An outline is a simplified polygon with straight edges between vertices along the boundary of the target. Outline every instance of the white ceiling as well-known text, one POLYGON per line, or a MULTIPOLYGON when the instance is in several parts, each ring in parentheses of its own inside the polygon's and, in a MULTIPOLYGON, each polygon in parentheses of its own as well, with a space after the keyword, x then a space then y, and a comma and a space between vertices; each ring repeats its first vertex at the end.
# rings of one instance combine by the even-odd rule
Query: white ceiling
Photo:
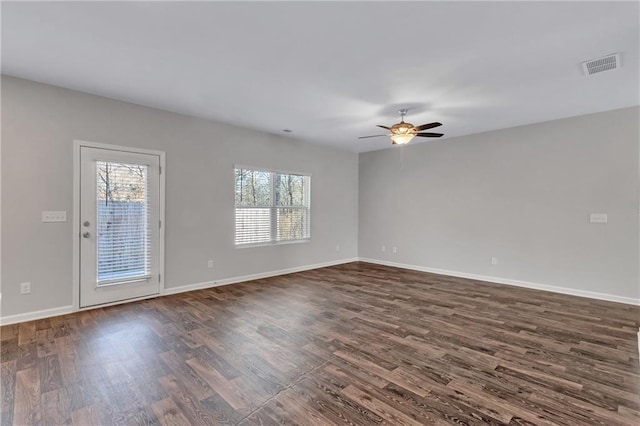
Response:
POLYGON ((417 125, 440 120, 445 137, 439 140, 415 138, 414 142, 439 143, 451 137, 639 104, 639 2, 612 3, 604 2, 313 2, 72 2, 2 3, 2 73, 190 115, 203 117, 277 134, 286 128, 293 129, 292 137, 360 152, 391 147, 388 138, 357 140, 358 136, 382 133, 374 125, 396 123, 399 107, 410 107, 407 120, 417 125), (616 52, 622 53, 622 68, 588 77, 582 74, 580 62, 616 52))

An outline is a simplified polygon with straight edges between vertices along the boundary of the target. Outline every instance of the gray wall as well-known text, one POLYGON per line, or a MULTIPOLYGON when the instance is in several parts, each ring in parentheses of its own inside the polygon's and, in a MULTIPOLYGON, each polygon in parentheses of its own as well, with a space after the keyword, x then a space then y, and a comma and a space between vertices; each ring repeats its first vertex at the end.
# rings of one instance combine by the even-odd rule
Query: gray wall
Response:
POLYGON ((638 155, 638 107, 384 150, 359 155, 338 150, 27 81, 2 76, 2 260, 2 317, 72 305, 72 140, 77 139, 167 151, 166 288, 360 257, 421 267, 537 283, 634 299, 640 298, 639 281, 638 155), (233 166, 238 164, 312 173, 312 243, 239 249, 233 247, 233 166), (68 223, 41 224, 42 210, 67 210, 68 223), (588 213, 609 213, 609 224, 589 224, 588 213), (19 296, 19 282, 32 281, 32 295, 19 296), (206 269, 207 259, 215 259, 215 269, 206 269), (495 255, 498 265, 490 265, 495 255))
POLYGON ((638 300, 640 296, 639 281, 639 219, 638 215, 639 107, 625 109, 524 126, 463 137, 439 140, 360 155, 359 177, 359 256, 390 262, 521 281, 611 295, 638 300), (609 224, 589 224, 589 213, 608 213, 609 224), (498 257, 498 265, 491 265, 491 257, 498 257))
POLYGON ((2 316, 72 305, 72 148, 74 139, 166 151, 166 284, 167 288, 357 257, 357 231, 358 155, 350 152, 332 149, 196 118, 175 114, 24 80, 2 76, 2 277, 2 316), (312 173, 312 239, 310 243, 238 249, 234 248, 234 164, 312 173), (42 210, 67 210, 67 223, 41 223, 42 210), (32 294, 19 295, 19 282, 32 282, 32 294), (214 259, 215 269, 207 269, 207 259, 214 259))

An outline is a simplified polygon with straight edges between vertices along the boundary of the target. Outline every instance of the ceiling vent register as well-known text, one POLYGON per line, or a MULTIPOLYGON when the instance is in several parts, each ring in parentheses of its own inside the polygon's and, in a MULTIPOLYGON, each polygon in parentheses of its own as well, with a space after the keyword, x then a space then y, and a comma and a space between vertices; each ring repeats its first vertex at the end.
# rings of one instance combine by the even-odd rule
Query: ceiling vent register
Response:
POLYGON ((599 58, 587 61, 582 63, 583 71, 587 76, 606 71, 616 69, 620 67, 620 54, 616 53, 599 58))

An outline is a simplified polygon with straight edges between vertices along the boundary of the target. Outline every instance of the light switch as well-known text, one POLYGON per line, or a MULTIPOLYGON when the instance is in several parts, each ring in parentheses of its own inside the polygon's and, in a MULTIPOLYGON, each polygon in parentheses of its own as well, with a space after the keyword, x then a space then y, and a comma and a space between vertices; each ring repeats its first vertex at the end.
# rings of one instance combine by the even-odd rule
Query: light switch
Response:
POLYGON ((48 223, 55 222, 66 222, 67 220, 66 215, 66 211, 43 211, 42 214, 42 222, 48 223))
POLYGON ((608 217, 606 213, 591 213, 590 216, 590 223, 607 223, 608 221, 608 217))

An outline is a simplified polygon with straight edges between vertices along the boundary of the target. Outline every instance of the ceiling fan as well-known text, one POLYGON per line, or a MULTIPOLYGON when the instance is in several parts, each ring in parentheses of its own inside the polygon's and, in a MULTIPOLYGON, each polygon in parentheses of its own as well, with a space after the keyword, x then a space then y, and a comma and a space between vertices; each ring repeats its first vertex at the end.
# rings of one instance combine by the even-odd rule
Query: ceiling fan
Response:
POLYGON ((444 135, 441 133, 435 133, 423 132, 421 131, 433 128, 443 125, 442 123, 436 122, 415 126, 410 123, 404 122, 404 117, 408 110, 406 109, 399 109, 399 113, 401 117, 401 122, 395 124, 390 127, 379 125, 378 126, 391 132, 390 134, 382 135, 375 135, 359 137, 359 139, 371 138, 375 137, 386 136, 390 137, 394 144, 400 144, 400 145, 409 143, 414 137, 440 137, 444 135))

